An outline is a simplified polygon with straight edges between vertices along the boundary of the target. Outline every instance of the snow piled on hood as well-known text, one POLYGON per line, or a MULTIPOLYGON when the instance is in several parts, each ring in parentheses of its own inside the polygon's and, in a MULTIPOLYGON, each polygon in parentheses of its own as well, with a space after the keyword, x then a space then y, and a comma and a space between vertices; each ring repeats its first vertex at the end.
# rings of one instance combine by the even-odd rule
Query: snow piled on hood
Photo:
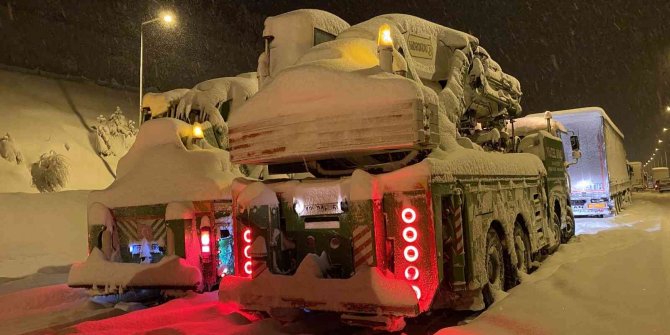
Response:
POLYGON ((192 130, 191 125, 173 118, 163 118, 149 121, 143 124, 134 144, 126 155, 119 162, 117 178, 106 190, 90 192, 89 203, 99 202, 110 208, 173 202, 178 201, 192 201, 230 198, 230 185, 235 177, 241 176, 240 172, 230 161, 229 152, 211 147, 204 149, 196 147, 187 150, 181 139, 188 137, 192 130))

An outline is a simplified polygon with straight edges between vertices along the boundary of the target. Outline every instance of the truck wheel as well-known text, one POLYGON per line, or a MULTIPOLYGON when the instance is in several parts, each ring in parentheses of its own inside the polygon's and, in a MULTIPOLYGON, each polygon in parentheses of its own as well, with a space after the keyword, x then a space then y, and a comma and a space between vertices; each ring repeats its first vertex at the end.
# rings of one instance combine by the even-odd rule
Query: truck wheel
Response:
POLYGON ((484 297, 485 305, 489 306, 495 301, 493 293, 496 291, 501 291, 504 289, 505 275, 505 264, 504 259, 503 246, 494 228, 490 228, 487 235, 486 246, 485 267, 487 282, 484 288, 484 297))
POLYGON ((506 289, 510 289, 520 283, 519 273, 524 273, 526 274, 530 272, 531 264, 530 242, 529 237, 525 232, 520 224, 516 223, 514 230, 514 251, 516 255, 517 262, 515 267, 510 263, 508 268, 506 268, 506 272, 507 278, 506 289))
POLYGON ((562 229, 561 234, 561 243, 567 243, 575 234, 575 223, 574 216, 571 209, 568 208, 568 212, 567 212, 565 224, 565 228, 562 229))
POLYGON ((560 218, 555 211, 552 216, 552 221, 550 224, 550 228, 553 234, 549 248, 549 253, 552 254, 559 248, 561 241, 561 223, 560 218))

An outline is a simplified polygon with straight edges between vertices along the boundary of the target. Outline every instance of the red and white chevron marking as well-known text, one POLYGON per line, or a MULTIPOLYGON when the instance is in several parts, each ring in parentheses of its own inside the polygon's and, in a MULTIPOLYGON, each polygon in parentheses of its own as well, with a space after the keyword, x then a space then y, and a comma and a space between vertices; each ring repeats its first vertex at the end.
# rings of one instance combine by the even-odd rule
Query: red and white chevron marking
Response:
POLYGON ((454 210, 453 219, 455 238, 455 251, 457 255, 464 254, 463 228, 462 219, 461 207, 457 206, 454 210))
POLYGON ((267 269, 266 262, 265 260, 254 260, 256 259, 252 260, 252 278, 255 278, 267 269))
POLYGON ((363 264, 372 265, 374 260, 373 255, 373 243, 372 232, 370 226, 366 225, 359 225, 354 228, 352 235, 353 235, 352 240, 354 251, 353 250, 354 264, 354 268, 356 269, 363 264))

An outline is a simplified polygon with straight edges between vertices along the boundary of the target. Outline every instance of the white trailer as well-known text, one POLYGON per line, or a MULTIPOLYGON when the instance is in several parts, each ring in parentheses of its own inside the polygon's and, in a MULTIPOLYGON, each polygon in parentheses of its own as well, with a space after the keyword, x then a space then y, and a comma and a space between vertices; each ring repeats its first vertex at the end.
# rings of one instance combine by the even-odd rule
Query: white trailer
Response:
POLYGON ((631 178, 631 186, 635 191, 640 190, 645 188, 642 167, 642 162, 628 162, 630 178, 631 178))
MULTIPOLYGON (((564 124, 568 129, 580 138, 582 155, 580 160, 568 169, 571 185, 571 200, 574 216, 600 216, 618 213, 621 209, 630 199, 631 185, 626 158, 626 153, 623 142, 624 135, 600 107, 586 107, 575 109, 552 112, 554 118, 564 124)), ((564 141, 570 140, 564 134, 564 141)), ((569 149, 565 148, 567 154, 569 149)))
POLYGON ((652 169, 652 176, 654 184, 655 189, 662 193, 666 191, 670 191, 670 172, 668 167, 656 167, 652 169))

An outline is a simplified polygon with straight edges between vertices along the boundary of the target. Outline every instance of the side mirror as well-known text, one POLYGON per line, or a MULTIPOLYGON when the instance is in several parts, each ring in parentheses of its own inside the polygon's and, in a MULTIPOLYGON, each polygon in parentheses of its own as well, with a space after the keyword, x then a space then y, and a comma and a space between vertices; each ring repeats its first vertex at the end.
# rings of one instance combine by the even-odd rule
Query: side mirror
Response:
POLYGON ((570 141, 571 147, 573 151, 578 151, 580 148, 579 140, 578 136, 575 135, 571 135, 570 137, 570 141))

